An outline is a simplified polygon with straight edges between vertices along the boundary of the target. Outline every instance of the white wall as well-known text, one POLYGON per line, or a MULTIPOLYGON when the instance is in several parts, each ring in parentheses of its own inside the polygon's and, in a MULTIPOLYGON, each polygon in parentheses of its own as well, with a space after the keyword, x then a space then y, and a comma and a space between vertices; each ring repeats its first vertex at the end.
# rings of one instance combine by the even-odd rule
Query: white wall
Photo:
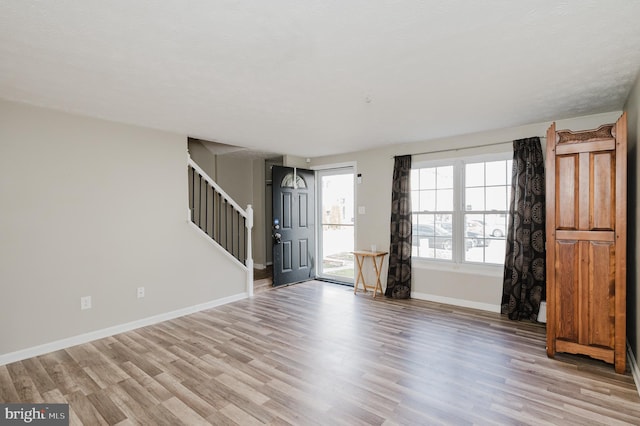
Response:
POLYGON ((242 208, 246 208, 247 204, 253 203, 253 163, 250 159, 235 157, 231 155, 216 155, 216 181, 228 195, 232 197, 242 208))
POLYGON ((245 289, 245 273, 192 228, 187 219, 187 140, 184 136, 82 117, 4 101, 0 103, 0 356, 35 346, 227 297, 241 296, 245 289), (80 311, 80 296, 93 297, 93 309, 80 311), (137 300, 135 289, 140 286, 146 287, 146 298, 137 300))
MULTIPOLYGON (((415 158, 422 160, 457 155, 474 155, 494 151, 497 147, 483 148, 476 148, 480 145, 511 141, 515 139, 536 136, 545 136, 550 122, 509 128, 422 142, 398 144, 381 148, 334 156, 320 157, 312 159, 311 166, 315 166, 355 161, 357 165, 357 173, 362 173, 362 183, 356 185, 356 200, 358 206, 364 206, 366 214, 356 214, 356 249, 367 249, 373 243, 380 249, 389 250, 389 234, 391 191, 393 156, 443 150, 453 150, 461 148, 473 148, 468 150, 436 154, 425 154, 415 158)), ((492 310, 499 310, 502 290, 502 267, 494 267, 445 265, 428 261, 414 260, 412 292, 414 296, 492 310)), ((557 128, 578 130, 593 128, 602 124, 615 122, 622 112, 617 112, 557 121, 557 128)), ((511 153, 511 144, 507 143, 502 146, 511 153)), ((387 260, 383 272, 386 282, 387 260)))
POLYGON ((216 156, 198 140, 190 139, 188 142, 188 151, 191 158, 208 176, 215 180, 216 178, 216 156))
POLYGON ((629 149, 628 166, 628 222, 627 245, 628 249, 627 258, 627 336, 636 360, 640 358, 640 337, 638 333, 640 326, 640 287, 638 280, 638 266, 640 262, 640 243, 638 239, 638 230, 640 230, 640 215, 638 211, 638 201, 640 197, 640 175, 637 170, 640 162, 640 153, 638 149, 638 138, 640 134, 640 74, 631 91, 625 106, 627 112, 628 128, 628 145, 629 149))
POLYGON ((305 158, 289 155, 284 155, 283 157, 283 161, 282 165, 286 167, 294 167, 298 168, 309 169, 310 165, 306 160, 305 158))

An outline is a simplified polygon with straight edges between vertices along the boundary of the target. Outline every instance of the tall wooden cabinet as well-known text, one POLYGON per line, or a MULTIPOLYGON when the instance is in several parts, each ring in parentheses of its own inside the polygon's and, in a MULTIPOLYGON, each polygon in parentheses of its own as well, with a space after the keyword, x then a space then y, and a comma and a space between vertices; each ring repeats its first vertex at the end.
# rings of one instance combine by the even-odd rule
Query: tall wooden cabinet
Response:
POLYGON ((616 373, 625 372, 626 348, 625 316, 626 312, 626 167, 627 162, 626 113, 614 124, 604 125, 595 130, 579 131, 557 131, 553 123, 547 133, 546 165, 547 287, 547 353, 551 358, 558 352, 582 354, 614 364, 616 373))

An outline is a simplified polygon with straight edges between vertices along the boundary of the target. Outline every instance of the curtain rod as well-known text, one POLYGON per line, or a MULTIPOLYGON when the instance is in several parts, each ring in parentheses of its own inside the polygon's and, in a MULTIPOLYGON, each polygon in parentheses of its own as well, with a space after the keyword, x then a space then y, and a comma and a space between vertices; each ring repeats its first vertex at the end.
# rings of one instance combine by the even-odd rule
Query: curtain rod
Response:
MULTIPOLYGON (((467 147, 455 148, 437 150, 431 151, 409 154, 407 155, 415 156, 419 155, 432 154, 446 152, 456 152, 458 151, 472 149, 500 145, 513 142, 513 140, 509 141, 490 143, 486 144, 467 147)), ((546 136, 532 136, 537 137, 541 139, 546 139, 546 136)))

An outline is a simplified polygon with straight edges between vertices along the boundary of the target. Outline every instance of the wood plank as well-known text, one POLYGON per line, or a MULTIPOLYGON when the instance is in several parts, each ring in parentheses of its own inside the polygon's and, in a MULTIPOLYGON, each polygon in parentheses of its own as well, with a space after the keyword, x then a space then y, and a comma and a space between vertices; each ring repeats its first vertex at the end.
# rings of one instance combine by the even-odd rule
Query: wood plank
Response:
POLYGON ((605 140, 585 142, 561 144, 556 147, 556 151, 557 155, 566 155, 599 151, 615 150, 616 142, 614 139, 607 139, 605 140))
POLYGON ((168 392, 182 401, 202 417, 206 418, 217 411, 215 408, 170 375, 165 373, 155 376, 159 383, 163 385, 168 392))
POLYGON ((598 152, 591 154, 590 167, 591 169, 590 174, 592 181, 590 185, 590 196, 589 215, 590 219, 589 230, 615 230, 615 152, 598 152))
MULTIPOLYGON (((12 382, 17 394, 18 398, 17 402, 25 403, 28 402, 40 403, 44 401, 38 388, 29 375, 24 362, 19 362, 7 365, 7 369, 11 378, 12 382)), ((47 391, 52 390, 47 388, 47 391)))
POLYGON ((19 397, 13 382, 13 380, 8 371, 6 366, 0 366, 0 401, 7 403, 15 403, 19 402, 19 397))
MULTIPOLYGON (((557 321, 555 309, 553 308, 557 305, 555 276, 556 276, 555 266, 556 252, 555 254, 556 242, 556 202, 554 196, 547 196, 545 205, 546 247, 546 279, 547 325, 546 348, 547 356, 552 357, 556 354, 555 342, 557 334, 556 325, 557 321)), ((555 170, 556 164, 556 124, 554 121, 547 130, 546 145, 545 168, 546 172, 545 183, 545 194, 555 194, 556 182, 556 174, 555 170)))
POLYGON ((555 174, 555 187, 553 191, 562 202, 555 203, 556 211, 554 215, 557 222, 553 224, 553 229, 561 229, 576 230, 580 229, 579 217, 580 211, 578 180, 580 169, 579 156, 572 156, 556 157, 555 174))
MULTIPOLYGON (((88 401, 89 401, 100 415, 110 426, 121 422, 127 419, 126 415, 123 413, 113 401, 108 390, 102 390, 87 396, 88 401)), ((74 402, 74 408, 76 405, 74 402)))
POLYGON ((573 342, 569 342, 561 340, 557 340, 556 345, 558 351, 574 354, 582 354, 610 363, 614 363, 614 355, 613 350, 603 348, 599 348, 594 346, 588 346, 573 342))
MULTIPOLYGON (((256 426, 260 426, 264 424, 260 421, 239 407, 233 404, 228 404, 220 410, 220 413, 230 419, 235 423, 239 425, 256 426)), ((214 424, 217 423, 217 418, 214 417, 213 420, 214 424)))
POLYGON ((613 242, 615 239, 615 233, 612 231, 582 231, 560 230, 556 230, 556 240, 579 241, 592 241, 613 242))
POLYGON ((88 425, 108 425, 108 424, 97 409, 95 405, 81 392, 77 391, 67 396, 68 401, 73 410, 83 424, 88 425))
POLYGON ((153 377, 148 375, 134 364, 131 362, 127 361, 121 364, 123 370, 126 371, 130 378, 132 378, 136 381, 151 394, 152 394, 155 399, 159 401, 164 401, 175 395, 167 390, 164 386, 155 379, 159 376, 153 377))
MULTIPOLYGON (((591 196, 593 184, 591 177, 591 154, 587 152, 578 154, 579 166, 575 184, 578 195, 577 194, 578 207, 577 205, 578 219, 578 229, 584 231, 590 229, 590 210, 591 196)), ((561 204, 564 204, 564 200, 561 195, 559 199, 561 204)))
POLYGON ((615 125, 616 147, 616 169, 615 186, 617 203, 616 204, 616 249, 615 261, 616 265, 615 304, 615 372, 622 374, 626 368, 626 305, 627 265, 626 249, 627 243, 627 186, 627 113, 624 112, 615 125))
POLYGON ((614 349, 615 325, 615 246, 610 243, 591 242, 588 246, 588 312, 588 337, 585 344, 594 345, 614 349))
POLYGON ((22 363, 35 385, 41 393, 47 392, 56 388, 56 385, 42 365, 42 364, 38 358, 33 358, 22 361, 22 363))
POLYGON ((195 426, 200 425, 207 425, 211 424, 190 407, 182 401, 175 397, 173 397, 168 400, 163 402, 162 405, 176 416, 182 423, 195 426))
POLYGON ((60 355, 63 351, 60 351, 48 354, 38 357, 50 377, 56 385, 56 389, 59 389, 62 394, 65 395, 78 391, 80 388, 78 381, 73 378, 68 372, 65 366, 72 362, 69 357, 69 361, 65 361, 66 358, 61 358, 60 355))
POLYGON ((579 321, 580 317, 579 306, 579 269, 580 262, 579 243, 575 241, 570 241, 556 240, 556 247, 555 251, 556 255, 554 271, 556 286, 555 299, 559 302, 555 304, 554 313, 556 324, 556 329, 555 338, 558 338, 570 341, 577 342, 579 338, 579 321), (567 267, 561 268, 560 265, 574 265, 571 268, 567 267))
POLYGON ((589 285, 590 277, 589 275, 591 266, 589 262, 590 244, 586 241, 578 241, 579 251, 579 263, 575 267, 578 274, 578 278, 576 283, 578 315, 578 322, 579 336, 577 342, 582 345, 588 345, 589 337, 589 325, 593 322, 589 315, 591 312, 589 308, 590 296, 589 285))

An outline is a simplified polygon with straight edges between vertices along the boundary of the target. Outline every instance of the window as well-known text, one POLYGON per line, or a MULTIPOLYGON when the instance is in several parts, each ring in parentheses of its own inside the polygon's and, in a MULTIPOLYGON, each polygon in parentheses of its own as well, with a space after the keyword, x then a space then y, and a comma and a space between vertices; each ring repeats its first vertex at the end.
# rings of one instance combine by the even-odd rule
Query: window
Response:
POLYGON ((451 260, 453 243, 452 236, 452 228, 454 204, 454 166, 442 166, 440 167, 432 167, 412 170, 411 181, 411 187, 418 190, 412 190, 413 256, 446 259, 451 260))
POLYGON ((434 163, 419 163, 415 165, 411 175, 413 227, 413 256, 459 263, 464 262, 490 264, 503 264, 505 252, 505 240, 510 197, 512 164, 509 153, 472 158, 451 160, 434 163))
POLYGON ((281 188, 307 189, 306 183, 303 177, 296 174, 294 178, 294 173, 287 173, 283 178, 281 184, 281 188))

